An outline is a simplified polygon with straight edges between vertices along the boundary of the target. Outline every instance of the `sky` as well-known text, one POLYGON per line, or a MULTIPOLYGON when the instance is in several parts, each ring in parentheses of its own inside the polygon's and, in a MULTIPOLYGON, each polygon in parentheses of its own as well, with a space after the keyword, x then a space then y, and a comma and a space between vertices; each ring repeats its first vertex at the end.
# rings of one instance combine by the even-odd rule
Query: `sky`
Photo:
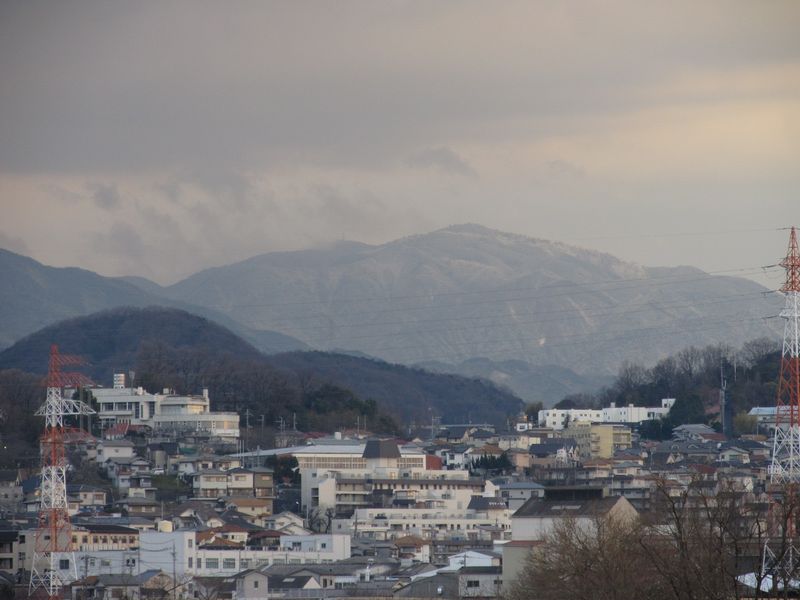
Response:
MULTIPOLYGON (((301 249, 345 238, 375 244, 464 222, 601 250, 644 265, 694 265, 713 272, 774 264, 786 250, 786 225, 800 225, 800 2, 435 1, 335 2, 47 2, 10 0, 0 3, 0 246, 55 266, 80 266, 108 275, 141 275, 166 285, 201 269, 271 251, 301 249)), ((757 276, 769 287, 780 285, 773 275, 757 276)))

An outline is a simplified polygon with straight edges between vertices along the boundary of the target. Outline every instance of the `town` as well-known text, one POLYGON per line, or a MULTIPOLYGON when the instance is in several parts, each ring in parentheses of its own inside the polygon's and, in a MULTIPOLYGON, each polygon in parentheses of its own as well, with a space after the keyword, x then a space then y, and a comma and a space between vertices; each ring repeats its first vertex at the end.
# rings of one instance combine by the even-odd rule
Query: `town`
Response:
MULTIPOLYGON (((64 597, 76 600, 104 598, 319 598, 342 597, 396 598, 497 598, 519 577, 527 556, 559 519, 591 520, 605 514, 646 514, 657 500, 658 486, 666 486, 671 497, 708 498, 726 490, 747 501, 766 489, 771 455, 766 433, 775 428, 775 408, 754 410, 764 433, 731 437, 699 423, 675 427, 671 439, 659 442, 644 439, 636 432, 643 423, 666 418, 676 399, 664 399, 660 406, 541 410, 535 415, 521 414, 505 432, 489 424, 431 424, 405 439, 378 439, 366 431, 342 431, 330 436, 292 430, 282 432, 282 447, 241 451, 239 414, 213 411, 207 390, 195 396, 174 395, 169 389, 154 393, 127 384, 125 374, 116 373, 111 388, 63 389, 64 398, 92 395, 100 431, 71 430, 65 434, 70 459, 65 488, 71 551, 44 556, 58 569, 44 579, 64 585, 64 597), (94 473, 99 484, 69 483, 79 471, 94 473)), ((0 567, 9 586, 27 591, 32 569, 44 573, 50 567, 35 565, 41 511, 59 502, 44 502, 42 476, 3 470, 0 567)))

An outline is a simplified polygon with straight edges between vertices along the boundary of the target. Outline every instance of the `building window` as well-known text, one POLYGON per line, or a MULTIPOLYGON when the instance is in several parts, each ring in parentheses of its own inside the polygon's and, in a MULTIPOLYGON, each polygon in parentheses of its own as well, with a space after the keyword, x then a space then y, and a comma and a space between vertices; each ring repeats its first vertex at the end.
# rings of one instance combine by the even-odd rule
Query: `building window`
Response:
POLYGON ((193 566, 193 559, 194 558, 190 557, 188 559, 188 568, 190 568, 190 570, 193 566))
POLYGON ((255 580, 254 582, 253 580, 253 588, 255 589, 259 588, 259 581, 255 580))
POLYGON ((224 559, 223 560, 223 569, 235 569, 236 567, 236 562, 234 558, 226 558, 224 559))
POLYGON ((193 546, 193 541, 192 539, 188 539, 187 542, 188 548, 192 548, 193 546))
POLYGON ((59 569, 62 570, 68 570, 70 567, 70 563, 69 559, 60 559, 59 562, 59 569))
POLYGON ((219 567, 219 562, 217 558, 210 558, 206 559, 206 568, 209 569, 218 569, 219 567))
POLYGON ((476 588, 480 586, 480 582, 477 580, 468 580, 466 584, 467 589, 468 588, 476 588))

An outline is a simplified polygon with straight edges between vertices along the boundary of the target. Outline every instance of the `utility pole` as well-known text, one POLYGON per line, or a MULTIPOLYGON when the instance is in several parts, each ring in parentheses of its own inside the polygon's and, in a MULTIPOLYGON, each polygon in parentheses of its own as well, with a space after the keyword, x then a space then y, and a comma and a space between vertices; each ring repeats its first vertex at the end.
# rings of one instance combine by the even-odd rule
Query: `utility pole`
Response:
POLYGON ((720 399, 720 413, 722 428, 722 433, 726 436, 730 436, 731 423, 730 422, 730 417, 728 413, 729 409, 727 405, 726 391, 727 383, 724 374, 724 364, 722 354, 720 357, 720 389, 719 393, 720 399))
POLYGON ((176 600, 177 596, 177 586, 176 563, 176 555, 175 542, 173 539, 172 544, 172 553, 171 551, 172 559, 172 563, 173 585, 173 600, 176 600))

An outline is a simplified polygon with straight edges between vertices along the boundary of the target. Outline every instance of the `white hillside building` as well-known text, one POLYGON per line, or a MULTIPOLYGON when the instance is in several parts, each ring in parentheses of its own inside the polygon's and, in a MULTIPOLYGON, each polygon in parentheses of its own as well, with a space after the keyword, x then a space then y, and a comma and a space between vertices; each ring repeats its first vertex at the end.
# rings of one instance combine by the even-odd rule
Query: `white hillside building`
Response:
MULTIPOLYGON (((212 412, 210 408, 210 400, 207 389, 200 395, 177 395, 166 389, 160 394, 150 394, 141 387, 133 388, 124 386, 124 375, 114 374, 115 388, 94 388, 90 390, 96 401, 96 409, 103 428, 124 424, 149 426, 155 431, 174 432, 192 435, 206 435, 210 437, 234 439, 239 438, 239 414, 232 412, 212 412)), ((75 390, 67 390, 70 394, 75 390)))
POLYGON ((631 404, 623 407, 618 407, 613 403, 608 407, 601 409, 550 409, 539 411, 538 416, 538 426, 559 430, 564 429, 569 422, 586 421, 593 423, 617 423, 634 424, 649 420, 661 419, 668 414, 675 401, 675 398, 666 398, 661 401, 661 407, 638 407, 631 404))

